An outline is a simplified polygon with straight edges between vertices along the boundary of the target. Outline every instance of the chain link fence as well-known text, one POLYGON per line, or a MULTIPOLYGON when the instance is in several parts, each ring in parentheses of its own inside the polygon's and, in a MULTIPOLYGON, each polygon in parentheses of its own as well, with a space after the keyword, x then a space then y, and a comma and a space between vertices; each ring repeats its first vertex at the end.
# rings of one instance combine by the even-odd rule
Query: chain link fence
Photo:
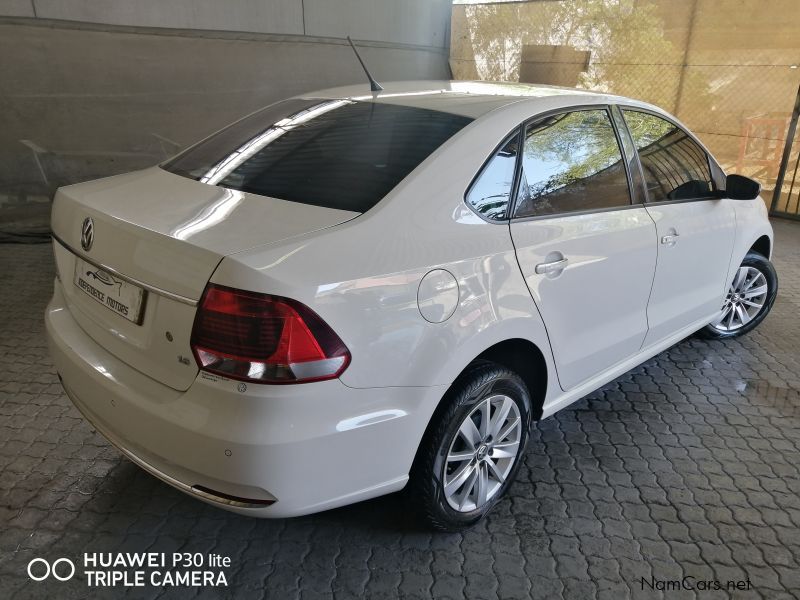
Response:
MULTIPOLYGON (((763 184, 768 202, 776 181, 800 78, 800 11, 796 0, 531 0, 478 3, 462 0, 453 6, 450 65, 455 79, 503 80, 563 85, 607 92, 649 101, 676 115, 701 138, 726 170, 754 177, 763 184)), ((787 192, 798 151, 797 147, 791 152, 787 192)), ((785 196, 781 202, 798 202, 785 196)))

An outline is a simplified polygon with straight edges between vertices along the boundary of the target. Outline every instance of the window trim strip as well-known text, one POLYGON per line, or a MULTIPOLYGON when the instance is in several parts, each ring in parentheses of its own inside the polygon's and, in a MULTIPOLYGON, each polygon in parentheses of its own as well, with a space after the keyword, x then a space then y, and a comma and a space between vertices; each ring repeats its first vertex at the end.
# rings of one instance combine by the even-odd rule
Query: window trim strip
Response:
MULTIPOLYGON (((635 204, 634 199, 638 197, 634 185, 633 177, 630 168, 630 161, 626 155, 621 133, 619 130, 611 105, 608 105, 607 113, 616 137, 617 143, 625 170, 628 182, 629 194, 629 204, 635 204)), ((631 144, 634 150, 634 154, 636 154, 636 149, 635 144, 631 144)))
POLYGON ((636 166, 637 171, 639 175, 639 192, 636 196, 637 199, 642 198, 637 204, 647 204, 649 196, 639 153, 624 117, 622 110, 619 104, 613 104, 611 107, 612 118, 617 124, 621 133, 630 142, 634 155, 633 160, 636 166))
POLYGON ((538 215, 523 217, 516 217, 512 219, 512 223, 521 223, 529 221, 536 221, 541 220, 566 218, 619 211, 625 211, 633 209, 644 209, 646 204, 639 202, 640 203, 595 209, 590 209, 579 211, 571 211, 556 213, 552 213, 544 215, 538 215))

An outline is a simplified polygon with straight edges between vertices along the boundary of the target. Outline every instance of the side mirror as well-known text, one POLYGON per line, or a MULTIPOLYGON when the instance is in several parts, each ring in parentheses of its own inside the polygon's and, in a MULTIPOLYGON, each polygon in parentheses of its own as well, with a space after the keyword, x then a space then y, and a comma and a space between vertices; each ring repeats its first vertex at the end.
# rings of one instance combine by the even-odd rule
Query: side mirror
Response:
POLYGON ((731 174, 726 177, 726 184, 725 195, 727 198, 741 200, 752 200, 757 198, 761 191, 761 184, 750 178, 741 175, 731 174))

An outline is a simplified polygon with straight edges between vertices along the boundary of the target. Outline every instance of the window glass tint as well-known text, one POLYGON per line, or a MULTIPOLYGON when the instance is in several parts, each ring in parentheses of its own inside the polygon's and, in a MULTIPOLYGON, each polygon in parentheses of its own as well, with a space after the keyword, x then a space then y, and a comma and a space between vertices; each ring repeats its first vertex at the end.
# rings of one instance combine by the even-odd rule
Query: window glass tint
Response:
POLYGON ((638 149, 650 202, 708 197, 714 189, 710 172, 708 158, 704 150, 680 128, 666 120, 647 113, 628 110, 623 110, 624 116, 635 144, 638 149))
POLYGON ((162 166, 168 171, 210 184, 301 203, 351 211, 364 212, 370 209, 437 148, 472 120, 466 117, 420 108, 369 102, 318 100, 291 100, 271 106, 244 119, 188 150, 162 166))
POLYGON ((508 209, 512 188, 519 142, 519 135, 517 131, 505 141, 499 151, 490 159, 474 182, 467 195, 466 199, 473 209, 487 219, 500 220, 508 218, 508 209))
POLYGON ((574 211, 592 210, 629 205, 630 199, 626 172, 615 133, 606 110, 583 110, 553 116, 528 126, 526 130, 522 158, 522 170, 515 217, 536 216, 574 211))

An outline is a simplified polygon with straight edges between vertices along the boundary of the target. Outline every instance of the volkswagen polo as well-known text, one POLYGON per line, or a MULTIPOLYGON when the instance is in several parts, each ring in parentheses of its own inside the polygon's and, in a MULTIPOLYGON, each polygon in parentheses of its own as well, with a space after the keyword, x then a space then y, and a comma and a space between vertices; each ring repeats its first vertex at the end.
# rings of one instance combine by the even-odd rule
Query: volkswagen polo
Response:
POLYGON ((757 182, 724 172, 702 143, 677 120, 654 106, 622 97, 543 86, 465 82, 405 82, 372 92, 360 85, 305 94, 259 110, 151 169, 61 188, 53 201, 52 224, 57 276, 45 320, 51 352, 66 393, 88 422, 134 463, 178 489, 216 506, 258 517, 289 517, 332 508, 407 488, 407 500, 433 527, 452 530, 475 524, 505 494, 520 464, 531 426, 693 333, 721 340, 746 334, 766 318, 777 293, 777 277, 771 264, 772 232, 757 182))

